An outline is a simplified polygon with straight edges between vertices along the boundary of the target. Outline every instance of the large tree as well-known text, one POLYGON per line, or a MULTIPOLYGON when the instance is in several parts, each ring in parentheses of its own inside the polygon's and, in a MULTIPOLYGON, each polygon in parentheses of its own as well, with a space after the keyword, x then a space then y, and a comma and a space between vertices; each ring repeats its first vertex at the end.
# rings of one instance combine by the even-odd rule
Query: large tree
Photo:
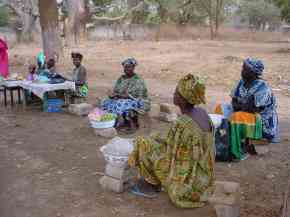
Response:
POLYGON ((275 2, 281 10, 281 13, 282 17, 285 21, 290 23, 290 1, 288 0, 273 0, 274 4, 275 2))
POLYGON ((11 9, 16 18, 14 23, 13 24, 17 34, 19 43, 20 42, 29 42, 33 40, 33 34, 36 28, 36 26, 39 14, 38 13, 38 6, 37 1, 39 0, 2 0, 0 3, 3 6, 5 6, 11 9))
POLYGON ((77 43, 81 40, 79 39, 84 39, 86 36, 86 25, 89 19, 90 12, 89 9, 89 0, 64 0, 62 5, 64 12, 65 10, 64 23, 65 23, 67 28, 65 28, 65 37, 67 42, 72 42, 77 43))
POLYGON ((42 37, 43 47, 45 54, 48 59, 51 58, 58 59, 58 58, 62 53, 62 45, 61 41, 60 36, 58 21, 58 13, 57 4, 56 0, 39 0, 39 5, 40 21, 42 32, 42 37))
POLYGON ((279 8, 277 8, 275 4, 274 5, 271 1, 263 0, 258 0, 252 1, 246 0, 241 3, 241 4, 239 12, 244 21, 247 21, 251 27, 257 30, 266 30, 266 26, 273 28, 278 25, 281 21, 280 12, 279 8))

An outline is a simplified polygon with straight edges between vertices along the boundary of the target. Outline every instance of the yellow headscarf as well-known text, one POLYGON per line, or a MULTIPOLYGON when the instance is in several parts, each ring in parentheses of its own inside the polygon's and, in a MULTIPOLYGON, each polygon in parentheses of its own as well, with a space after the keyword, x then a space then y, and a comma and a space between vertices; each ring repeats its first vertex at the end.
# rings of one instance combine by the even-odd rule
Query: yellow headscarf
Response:
POLYGON ((177 88, 178 91, 181 96, 189 103, 194 105, 205 104, 206 100, 205 99, 205 89, 206 89, 204 84, 200 79, 200 78, 191 74, 189 74, 187 75, 179 81, 177 88))

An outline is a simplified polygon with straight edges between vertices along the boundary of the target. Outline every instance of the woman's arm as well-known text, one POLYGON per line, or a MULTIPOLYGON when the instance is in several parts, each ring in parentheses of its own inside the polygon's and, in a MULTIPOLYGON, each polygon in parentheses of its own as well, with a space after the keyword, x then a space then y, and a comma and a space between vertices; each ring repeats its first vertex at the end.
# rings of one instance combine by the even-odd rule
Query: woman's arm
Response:
POLYGON ((242 105, 242 111, 252 113, 258 113, 262 111, 263 109, 263 107, 257 107, 255 103, 255 97, 253 96, 251 96, 248 101, 247 103, 242 105))

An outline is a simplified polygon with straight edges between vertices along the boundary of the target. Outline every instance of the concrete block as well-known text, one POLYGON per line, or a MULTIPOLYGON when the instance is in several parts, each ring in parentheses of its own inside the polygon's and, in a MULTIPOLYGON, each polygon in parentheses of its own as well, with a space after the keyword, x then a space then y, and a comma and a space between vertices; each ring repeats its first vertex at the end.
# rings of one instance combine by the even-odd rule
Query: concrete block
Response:
POLYGON ((99 182, 103 189, 112 191, 116 193, 122 193, 124 190, 124 182, 122 180, 116 179, 108 176, 104 176, 100 178, 99 182))
POLYGON ((233 206, 221 205, 215 205, 214 207, 216 212, 216 216, 219 217, 239 217, 240 213, 240 209, 238 205, 233 206))
POLYGON ((131 175, 130 173, 130 169, 128 167, 124 168, 117 167, 113 165, 109 164, 107 164, 105 169, 105 173, 106 175, 116 179, 121 179, 119 180, 127 181, 129 180, 131 175))
POLYGON ((160 120, 163 121, 170 123, 171 123, 177 120, 177 116, 178 117, 176 113, 172 113, 170 114, 162 112, 160 112, 159 117, 160 120))
POLYGON ((106 129, 93 129, 95 130, 95 134, 98 136, 100 136, 106 138, 113 138, 119 135, 118 134, 118 133, 116 129, 114 128, 108 128, 106 129))
POLYGON ((176 113, 176 107, 173 105, 167 103, 163 103, 161 104, 160 105, 160 112, 170 114, 172 114, 176 113))
POLYGON ((149 117, 155 118, 153 117, 158 117, 160 112, 160 105, 155 103, 152 103, 151 106, 149 113, 148 111, 149 117))
POLYGON ((213 195, 209 198, 209 202, 213 204, 214 206, 217 205, 235 206, 237 205, 239 206, 241 196, 240 191, 240 187, 239 183, 231 182, 221 182, 217 181, 216 183, 215 181, 215 190, 213 195))
POLYGON ((256 144, 255 149, 258 155, 264 155, 268 154, 270 150, 269 149, 268 147, 264 146, 257 145, 256 144))
POLYGON ((80 103, 82 104, 73 104, 69 105, 69 112, 76 115, 83 116, 88 115, 91 110, 93 110, 93 106, 90 104, 84 103, 80 103))

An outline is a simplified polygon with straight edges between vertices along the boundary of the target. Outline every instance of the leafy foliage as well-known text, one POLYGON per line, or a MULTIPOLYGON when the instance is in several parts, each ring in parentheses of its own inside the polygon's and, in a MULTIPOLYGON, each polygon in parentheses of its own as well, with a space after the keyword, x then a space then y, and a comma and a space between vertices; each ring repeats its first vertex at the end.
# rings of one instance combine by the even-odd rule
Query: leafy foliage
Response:
POLYGON ((290 1, 288 0, 273 0, 281 10, 281 12, 282 18, 288 22, 290 22, 290 1))
POLYGON ((5 7, 0 7, 0 27, 7 26, 9 22, 9 13, 7 8, 5 7))
POLYGON ((264 30, 267 24, 271 26, 273 26, 277 25, 280 21, 280 11, 278 7, 274 4, 268 1, 264 0, 257 0, 253 1, 243 1, 240 8, 240 13, 244 21, 248 21, 250 25, 256 29, 262 29, 264 30))

